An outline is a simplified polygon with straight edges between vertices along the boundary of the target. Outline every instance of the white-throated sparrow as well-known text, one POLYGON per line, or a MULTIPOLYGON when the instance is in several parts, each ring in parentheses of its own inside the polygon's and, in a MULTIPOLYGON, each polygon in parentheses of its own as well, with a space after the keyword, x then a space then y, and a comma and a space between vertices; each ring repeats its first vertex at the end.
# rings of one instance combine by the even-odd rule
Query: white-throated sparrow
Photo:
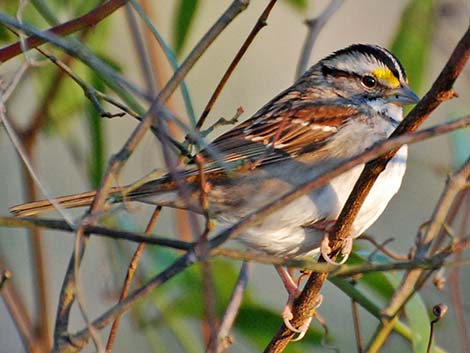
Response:
MULTIPOLYGON (((387 138, 402 119, 402 105, 417 103, 418 98, 408 85, 404 70, 398 60, 386 49, 373 45, 356 44, 338 51, 323 59, 309 69, 297 82, 270 101, 251 118, 215 139, 206 150, 201 152, 205 162, 204 175, 211 186, 208 194, 210 213, 223 225, 232 225, 245 216, 276 199, 317 175, 387 138), (208 151, 216 151, 224 163, 217 162, 208 151)), ((326 226, 336 220, 362 169, 361 165, 333 179, 327 184, 299 198, 247 229, 239 239, 251 248, 278 256, 291 257, 306 255, 318 255, 326 226)), ((377 219, 399 188, 406 166, 407 146, 401 148, 379 177, 364 203, 353 225, 351 237, 357 237, 377 219)), ((126 195, 126 200, 197 209, 199 195, 198 168, 191 166, 181 172, 182 180, 186 181, 190 196, 185 199, 178 196, 176 184, 169 174, 140 186, 126 195)), ((11 212, 19 216, 27 216, 51 209, 50 201, 45 200, 12 207, 11 212)), ((65 208, 90 205, 94 192, 56 198, 65 208)), ((115 188, 113 200, 119 199, 120 190, 115 188)))

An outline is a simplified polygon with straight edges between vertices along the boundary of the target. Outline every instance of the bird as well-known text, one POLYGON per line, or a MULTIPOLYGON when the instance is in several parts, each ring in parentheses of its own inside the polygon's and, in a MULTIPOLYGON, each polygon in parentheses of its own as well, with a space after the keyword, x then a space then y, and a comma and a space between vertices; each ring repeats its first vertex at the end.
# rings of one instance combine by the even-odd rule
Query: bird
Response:
MULTIPOLYGON (((151 180, 124 193, 120 187, 112 188, 110 198, 111 202, 134 201, 199 211, 200 181, 202 172, 209 186, 207 193, 209 215, 217 220, 220 227, 230 227, 248 215, 288 193, 303 183, 341 164, 346 160, 387 139, 403 119, 403 106, 418 103, 419 98, 409 86, 405 70, 399 60, 387 49, 373 44, 352 44, 325 57, 309 68, 294 84, 277 95, 248 119, 213 140, 197 156, 205 163, 200 167, 194 158, 182 169, 151 180), (177 191, 184 183, 185 195, 177 191)), ((249 226, 237 239, 247 247, 256 251, 288 259, 306 256, 326 255, 321 246, 329 227, 336 221, 365 164, 361 164, 332 179, 324 185, 300 197, 249 226)), ((406 168, 407 146, 403 146, 389 162, 370 191, 353 223, 348 240, 356 238, 371 226, 383 212, 391 199, 399 190, 406 168)), ((277 265, 278 270, 289 294, 289 300, 283 312, 284 321, 288 326, 292 316, 290 308, 299 291, 296 284, 286 270, 277 265)), ((9 210, 16 216, 31 216, 54 208, 48 199, 15 206, 9 210)), ((64 209, 91 205, 96 192, 89 192, 55 198, 64 209)), ((304 334, 305 328, 295 328, 289 327, 304 334)))

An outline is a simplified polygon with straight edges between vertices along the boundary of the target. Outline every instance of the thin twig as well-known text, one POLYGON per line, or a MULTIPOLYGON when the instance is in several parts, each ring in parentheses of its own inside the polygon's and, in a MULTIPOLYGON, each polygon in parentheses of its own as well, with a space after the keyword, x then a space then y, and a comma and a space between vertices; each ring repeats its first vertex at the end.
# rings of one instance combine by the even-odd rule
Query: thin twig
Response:
POLYGON ((271 0, 266 7, 258 19, 255 25, 246 39, 222 77, 202 113, 196 125, 196 129, 200 129, 204 123, 207 117, 226 83, 243 56, 246 52, 260 30, 267 25, 267 20, 271 11, 275 4, 277 0, 271 0))
MULTIPOLYGON (((109 118, 116 117, 121 117, 126 113, 137 118, 141 117, 138 114, 122 103, 89 85, 82 79, 76 74, 73 71, 67 64, 45 50, 40 48, 36 48, 36 50, 46 57, 53 63, 57 66, 76 83, 81 87, 83 91, 85 96, 89 99, 92 104, 99 113, 101 117, 105 117, 109 118), (106 112, 99 102, 98 97, 117 107, 123 111, 124 113, 121 112, 112 114, 108 112, 106 112)), ((54 83, 57 85, 57 82, 54 83)))
POLYGON ((248 283, 248 279, 251 268, 251 263, 244 261, 242 264, 238 278, 233 290, 222 320, 220 324, 217 336, 217 353, 221 353, 225 352, 231 343, 229 333, 234 323, 242 302, 244 292, 248 283))
POLYGON ((5 103, 7 102, 11 95, 14 91, 26 72, 29 66, 28 62, 23 62, 20 67, 15 73, 13 79, 9 82, 7 86, 2 93, 2 98, 5 103))
MULTIPOLYGON (((132 258, 129 265, 123 287, 120 295, 119 302, 121 302, 128 294, 131 283, 141 257, 143 251, 145 247, 146 243, 141 243, 136 249, 132 258)), ((108 338, 106 346, 106 352, 111 352, 113 347, 114 341, 116 336, 120 321, 121 316, 119 314, 116 318, 112 325, 108 338)), ((145 235, 149 236, 155 225, 160 214, 162 207, 157 205, 149 221, 145 230, 145 235)))
MULTIPOLYGON (((433 271, 424 271, 424 269, 416 269, 407 271, 400 285, 395 292, 389 304, 383 311, 384 318, 375 333, 368 346, 367 353, 374 353, 378 351, 383 344, 390 333, 393 319, 417 290, 421 287, 430 276, 433 271)), ((447 184, 435 209, 431 221, 427 226, 424 235, 418 234, 417 244, 418 248, 415 257, 417 259, 422 259, 428 257, 427 251, 430 246, 432 241, 437 235, 443 223, 442 223, 450 209, 455 198, 462 188, 467 186, 465 181, 470 177, 470 158, 461 168, 448 178, 447 184)))
POLYGON ((21 159, 27 169, 44 196, 50 201, 61 215, 65 221, 69 224, 70 227, 74 228, 74 222, 72 218, 68 212, 53 198, 46 187, 41 181, 34 169, 29 158, 27 153, 20 140, 10 123, 6 115, 6 109, 3 101, 0 95, 0 118, 10 140, 21 159))
MULTIPOLYGON (((465 314, 465 304, 464 299, 462 296, 462 281, 464 277, 461 276, 462 272, 460 267, 455 267, 450 271, 449 282, 450 291, 458 328, 461 351, 464 352, 466 347, 470 347, 470 329, 465 314)), ((470 215, 470 189, 461 191, 460 196, 463 217, 460 226, 459 235, 458 233, 459 238, 464 238, 466 234, 470 234, 470 219, 464 215, 470 215)), ((458 262, 462 260, 463 255, 462 251, 456 255, 455 261, 458 262)))
POLYGON ((344 1, 345 0, 331 0, 327 7, 324 10, 318 17, 306 20, 305 23, 308 28, 308 33, 305 39, 301 54, 299 60, 296 72, 296 78, 300 77, 305 71, 307 68, 309 59, 312 53, 312 50, 316 40, 320 32, 324 26, 334 13, 337 11, 344 1))
POLYGON ((138 23, 129 3, 125 7, 125 12, 127 21, 130 31, 136 54, 135 56, 139 63, 139 67, 141 72, 141 76, 146 84, 146 94, 152 97, 156 95, 157 89, 157 84, 155 78, 155 73, 152 67, 145 43, 140 32, 138 23))
POLYGON ((208 237, 213 227, 213 223, 210 218, 208 194, 211 187, 210 183, 206 180, 206 176, 204 170, 204 158, 200 155, 196 155, 195 160, 199 174, 199 202, 205 221, 205 228, 200 236, 198 240, 198 249, 201 259, 202 292, 205 320, 208 330, 207 348, 206 351, 210 353, 216 353, 217 335, 218 325, 216 317, 215 308, 216 307, 214 281, 210 263, 208 260, 209 250, 208 241, 208 237))
MULTIPOLYGON (((99 6, 82 16, 49 29, 46 33, 53 34, 57 36, 65 36, 85 28, 94 26, 102 20, 106 18, 115 11, 125 4, 129 0, 110 0, 99 6)), ((0 49, 0 64, 22 53, 23 51, 21 44, 21 42, 17 42, 6 47, 0 49)), ((34 35, 32 35, 24 40, 24 49, 31 49, 43 44, 45 40, 34 35)))
MULTIPOLYGON (((154 121, 161 125, 159 118, 162 111, 162 105, 171 95, 195 63, 216 38, 239 13, 248 5, 248 1, 234 0, 218 21, 213 25, 194 48, 157 97, 152 103, 147 113, 118 153, 111 158, 106 172, 97 191, 96 196, 90 208, 90 217, 83 219, 80 229, 102 209, 107 199, 113 181, 117 176, 154 121)), ((56 343, 55 350, 59 351, 64 347, 69 347, 70 343, 63 335, 67 327, 70 313, 70 308, 74 300, 73 284, 74 278, 73 273, 75 266, 69 266, 62 288, 60 296, 58 315, 56 327, 55 337, 62 340, 56 343)), ((194 261, 192 254, 188 253, 179 260, 186 264, 194 261)), ((160 283, 161 279, 156 279, 152 285, 147 286, 145 290, 138 292, 142 295, 160 283)), ((86 341, 93 332, 89 327, 86 331, 86 341)), ((77 256, 72 256, 71 262, 78 264, 79 260, 77 256)), ((161 275, 175 270, 171 267, 161 275)), ((129 296, 123 302, 128 304, 129 296)), ((163 143, 164 151, 168 145, 163 143)), ((164 139, 164 131, 160 130, 164 139)), ((121 306, 127 308, 125 303, 121 306)), ((83 231, 79 230, 78 235, 83 231)), ((164 153, 166 158, 168 153, 164 153)), ((178 268, 178 272, 183 269, 178 268)))
POLYGON ((446 314, 448 310, 447 306, 446 305, 441 303, 442 304, 435 305, 433 308, 432 312, 435 317, 430 323, 430 335, 426 352, 429 353, 431 352, 432 343, 434 334, 434 330, 435 324, 441 320, 446 314))
MULTIPOLYGON (((38 341, 35 335, 35 331, 34 326, 22 299, 20 294, 15 287, 13 282, 11 282, 2 289, 0 293, 4 305, 16 329, 16 330, 26 352, 37 353, 41 353, 41 347, 37 346, 38 341)), ((0 256, 0 262, 2 262, 2 258, 0 256)))
POLYGON ((353 299, 351 299, 351 305, 353 321, 354 326, 354 330, 356 341, 357 353, 362 353, 363 351, 362 335, 361 334, 360 322, 358 313, 357 302, 353 299))
MULTIPOLYGON (((84 230, 87 235, 92 234, 98 236, 107 237, 113 239, 120 239, 138 243, 143 243, 162 246, 180 250, 189 250, 193 244, 188 242, 155 236, 149 237, 145 235, 145 234, 113 229, 101 226, 85 225, 84 230)), ((60 230, 68 232, 74 232, 75 230, 62 220, 52 219, 28 218, 4 217, 0 217, 0 226, 15 227, 23 227, 27 228, 40 227, 50 229, 60 230)))
MULTIPOLYGON (((91 319, 89 317, 87 307, 86 309, 85 297, 82 292, 81 279, 80 277, 81 273, 79 269, 85 250, 86 243, 89 237, 85 235, 83 227, 79 227, 75 233, 75 240, 73 260, 73 267, 74 289, 75 296, 80 313, 90 333, 90 336, 98 353, 105 353, 105 348, 99 335, 97 330, 92 325, 91 319)), ((66 333, 67 327, 65 325, 59 328, 63 331, 58 333, 62 335, 66 333)))
POLYGON ((405 261, 409 258, 407 256, 403 256, 395 253, 385 247, 385 243, 392 241, 392 239, 389 239, 385 242, 381 244, 371 236, 364 234, 357 239, 361 240, 365 240, 368 241, 373 244, 376 248, 389 257, 395 260, 401 261, 405 261))

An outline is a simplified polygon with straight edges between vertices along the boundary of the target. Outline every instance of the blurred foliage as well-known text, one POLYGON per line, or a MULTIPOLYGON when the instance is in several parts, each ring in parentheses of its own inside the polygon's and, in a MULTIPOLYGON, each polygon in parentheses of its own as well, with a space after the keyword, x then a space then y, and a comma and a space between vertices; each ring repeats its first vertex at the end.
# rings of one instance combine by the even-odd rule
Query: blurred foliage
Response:
POLYGON ((190 32, 190 28, 196 14, 199 3, 199 0, 178 0, 176 7, 175 17, 173 21, 173 31, 174 43, 173 47, 175 53, 178 57, 181 53, 187 39, 187 37, 190 32))
MULTIPOLYGON (((412 344, 413 352, 416 353, 426 352, 428 341, 430 334, 430 320, 426 306, 421 296, 418 292, 415 292, 410 300, 405 304, 405 313, 411 328, 412 338, 412 344)), ((386 276, 393 285, 398 287, 402 280, 403 276, 392 273, 386 273, 386 276)))
MULTIPOLYGON (((95 107, 89 104, 86 108, 86 113, 88 118, 89 136, 89 153, 88 172, 91 188, 97 188, 99 185, 102 177, 104 173, 104 169, 106 165, 105 154, 105 142, 102 118, 100 114, 95 107)), ((91 80, 93 87, 101 91, 105 91, 105 86, 96 74, 92 73, 92 77, 91 80)))
POLYGON ((416 92, 421 92, 423 85, 432 43, 434 24, 436 15, 437 1, 433 0, 411 0, 402 14, 400 24, 393 41, 391 47, 392 52, 398 57, 405 68, 409 79, 410 85, 416 92))
MULTIPOLYGON (((176 56, 180 56, 187 40, 187 38, 190 33, 191 26, 197 13, 198 9, 200 5, 199 0, 178 0, 176 3, 176 8, 173 23, 173 46, 172 46, 176 56)), ((306 10, 308 4, 308 0, 285 0, 285 2, 295 9, 302 11, 306 10)))
MULTIPOLYGON (((202 305, 204 292, 201 277, 202 273, 200 264, 196 264, 174 278, 155 294, 152 301, 155 305, 155 311, 163 311, 162 318, 173 317, 180 317, 186 320, 195 319, 202 323, 204 313, 202 305)), ((234 326, 235 330, 248 342, 255 347, 256 351, 261 351, 269 341, 281 323, 281 308, 275 309, 266 306, 263 302, 263 298, 254 298, 249 286, 244 294, 243 301, 234 326)), ((239 272, 238 266, 233 261, 221 259, 211 259, 210 262, 214 285, 216 309, 218 318, 222 317, 229 300, 239 272)), ((175 261, 179 255, 172 251, 165 249, 157 249, 152 247, 147 250, 152 253, 150 257, 154 262, 147 266, 145 272, 148 279, 175 261)), ((290 346, 288 352, 296 353, 305 351, 305 345, 320 345, 324 334, 323 329, 314 324, 310 328, 308 335, 302 340, 303 344, 290 346)), ((149 320, 156 325, 160 325, 161 321, 149 320)), ((280 290, 284 291, 281 281, 279 281, 280 290)), ((276 276, 273 269, 273 276, 276 276)))
MULTIPOLYGON (((57 82, 58 68, 51 63, 34 71, 33 77, 40 96, 39 102, 46 101, 52 89, 58 85, 57 94, 47 104, 49 119, 45 129, 49 133, 62 133, 70 128, 70 122, 84 111, 88 120, 89 171, 90 185, 98 186, 105 167, 106 147, 102 119, 96 109, 85 97, 82 88, 68 78, 57 82)), ((187 352, 196 351, 201 347, 192 346, 188 337, 196 336, 189 323, 195 323, 199 328, 204 316, 202 303, 203 290, 200 265, 195 265, 177 276, 153 293, 152 300, 140 304, 138 320, 142 327, 150 326, 149 339, 155 338, 157 326, 170 330, 187 352)), ((436 0, 411 0, 404 12, 391 49, 400 59, 407 70, 411 86, 420 92, 431 47, 436 8, 436 0)), ((267 306, 261 298, 255 298, 248 286, 235 326, 236 332, 258 352, 263 349, 281 323, 280 308, 273 309, 267 306)), ((102 2, 97 0, 84 0, 69 2, 61 0, 31 0, 24 13, 24 21, 41 28, 57 22, 64 18, 69 19, 80 15, 102 2)), ((400 276, 376 272, 365 274, 358 279, 355 288, 379 306, 390 301, 395 290, 400 281, 400 276)), ((199 0, 178 0, 175 4, 175 15, 173 21, 173 47, 176 55, 181 55, 190 34, 200 4, 199 0)), ((232 261, 217 259, 211 260, 215 289, 215 299, 218 318, 222 316, 238 274, 237 265, 232 261)), ((419 295, 415 295, 405 308, 413 334, 413 350, 420 353, 428 335, 429 323, 426 306, 419 295)), ((119 71, 119 65, 106 55, 106 47, 102 44, 108 42, 109 21, 104 21, 83 39, 94 54, 119 71)), ((172 251, 153 247, 146 250, 151 255, 145 258, 149 260, 144 266, 144 276, 148 279, 175 261, 178 255, 172 251)), ((94 88, 105 91, 106 87, 99 75, 84 64, 75 61, 72 65, 73 71, 94 88)), ((308 345, 320 345, 324 331, 313 324, 309 333, 300 344, 290 345, 286 352, 304 352, 308 345)), ((2 11, 13 15, 17 12, 18 0, 1 0, 2 11)), ((292 8, 302 11, 307 8, 308 0, 285 0, 292 8)), ((0 40, 9 43, 16 39, 15 35, 0 25, 0 40)), ((351 255, 350 264, 367 262, 366 257, 351 255)), ((374 261, 390 261, 386 258, 376 256, 374 261)), ((162 350, 163 337, 156 345, 157 349, 162 350)), ((49 47, 58 57, 62 57, 61 53, 49 47)), ((124 257, 119 257, 125 268, 124 257)), ((279 280, 279 289, 283 289, 279 280)))
MULTIPOLYGON (((395 291, 401 283, 403 278, 402 272, 398 273, 390 272, 376 272, 362 274, 359 279, 355 280, 355 285, 375 303, 381 308, 391 302, 393 296, 395 291)), ((426 351, 430 330, 430 322, 426 306, 422 298, 418 292, 415 292, 413 296, 405 306, 405 311, 411 330, 411 341, 414 353, 419 353, 426 351)), ((371 255, 364 251, 360 251, 352 254, 348 263, 353 264, 363 264, 371 261, 367 258, 371 255)), ((374 263, 391 263, 390 259, 384 255, 374 254, 374 263)))
POLYGON ((294 8, 301 11, 306 10, 308 4, 308 0, 285 0, 285 2, 292 6, 294 8))

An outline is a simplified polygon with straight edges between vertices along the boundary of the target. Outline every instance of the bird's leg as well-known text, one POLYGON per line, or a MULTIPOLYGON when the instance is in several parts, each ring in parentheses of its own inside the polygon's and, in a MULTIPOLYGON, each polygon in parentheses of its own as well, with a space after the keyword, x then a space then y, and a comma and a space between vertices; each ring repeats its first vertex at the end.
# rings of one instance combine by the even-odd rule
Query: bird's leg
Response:
POLYGON ((290 320, 293 320, 292 308, 294 301, 301 293, 299 287, 292 277, 288 270, 284 267, 279 265, 275 267, 287 291, 288 295, 288 300, 282 312, 282 317, 285 324, 288 328, 295 332, 299 331, 291 325, 290 320))
MULTIPOLYGON (((316 311, 312 316, 307 319, 297 330, 300 334, 295 338, 290 340, 293 342, 299 341, 304 337, 310 326, 312 320, 314 316, 318 318, 316 311)), ((314 304, 314 308, 315 310, 321 306, 323 300, 323 296, 322 295, 318 295, 316 299, 314 304)))
MULTIPOLYGON (((299 333, 299 336, 292 341, 298 341, 304 337, 309 327, 313 317, 308 318, 299 328, 295 328, 290 322, 293 318, 292 308, 295 299, 297 299, 301 292, 299 288, 300 281, 303 276, 301 276, 297 282, 293 279, 292 275, 285 267, 279 266, 275 266, 288 293, 288 300, 282 312, 283 321, 287 328, 289 328, 291 331, 299 333)), ((322 297, 320 294, 317 301, 315 305, 315 309, 319 307, 322 301, 322 297)))

